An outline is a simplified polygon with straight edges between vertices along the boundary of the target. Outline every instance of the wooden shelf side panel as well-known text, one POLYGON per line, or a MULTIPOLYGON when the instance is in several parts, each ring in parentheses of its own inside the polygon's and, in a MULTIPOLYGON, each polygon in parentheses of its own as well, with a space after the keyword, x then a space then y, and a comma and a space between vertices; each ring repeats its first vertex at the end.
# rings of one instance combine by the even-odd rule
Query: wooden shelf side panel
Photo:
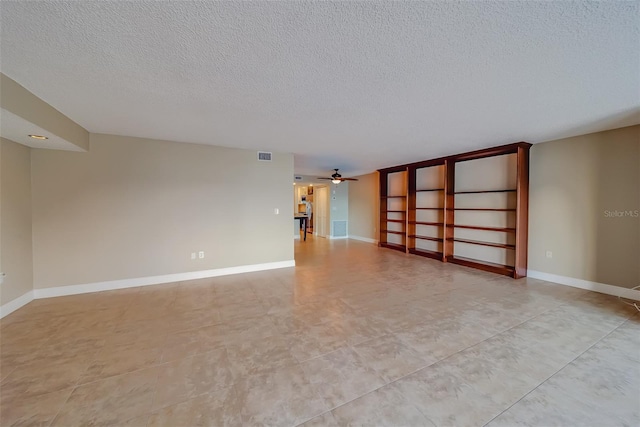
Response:
POLYGON ((444 203, 445 207, 444 224, 444 235, 443 260, 446 262, 454 255, 454 247, 453 243, 454 231, 453 225, 455 222, 455 166, 455 162, 452 160, 445 160, 445 180, 444 184, 445 192, 445 198, 444 203))
POLYGON ((528 231, 529 171, 530 145, 518 146, 517 157, 517 195, 516 218, 515 255, 515 267, 514 278, 526 277, 527 273, 527 267, 528 231))

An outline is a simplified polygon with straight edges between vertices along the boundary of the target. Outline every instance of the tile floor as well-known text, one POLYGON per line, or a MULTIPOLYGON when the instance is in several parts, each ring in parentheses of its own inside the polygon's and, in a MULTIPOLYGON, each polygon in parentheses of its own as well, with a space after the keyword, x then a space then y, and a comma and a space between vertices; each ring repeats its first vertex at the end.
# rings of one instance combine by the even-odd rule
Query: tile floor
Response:
POLYGON ((85 425, 159 426, 248 425, 293 426, 339 425, 405 426, 640 426, 640 315, 611 297, 530 279, 516 280, 417 257, 355 241, 310 240, 296 243, 297 268, 34 301, 1 321, 0 396, 0 425, 80 426, 85 425))

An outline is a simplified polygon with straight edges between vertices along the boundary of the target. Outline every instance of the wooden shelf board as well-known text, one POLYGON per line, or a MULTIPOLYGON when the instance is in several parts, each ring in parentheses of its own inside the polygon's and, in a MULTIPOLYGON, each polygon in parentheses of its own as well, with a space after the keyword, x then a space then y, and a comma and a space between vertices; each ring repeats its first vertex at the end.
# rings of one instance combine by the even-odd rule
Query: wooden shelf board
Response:
POLYGON ((413 238, 415 238, 421 240, 427 240, 432 241, 443 242, 443 239, 441 238, 427 236, 417 235, 411 235, 408 237, 413 238))
POLYGON ((395 219, 387 219, 386 222, 403 223, 405 223, 405 220, 395 219))
POLYGON ((396 231, 382 230, 383 233, 392 234, 401 235, 405 235, 405 232, 403 231, 396 231))
POLYGON ((420 256, 432 258, 438 260, 442 260, 442 254, 441 252, 425 250, 426 249, 410 248, 408 249, 409 253, 420 256))
POLYGON ((381 196, 381 199, 398 198, 406 198, 406 195, 400 195, 396 196, 381 196))
MULTIPOLYGON (((416 210, 442 210, 445 208, 441 207, 417 207, 412 209, 416 210)), ((411 208, 410 210, 412 210, 411 208)))
POLYGON ((502 232, 514 232, 517 230, 514 228, 490 227, 479 226, 465 225, 458 225, 454 224, 453 227, 456 228, 470 229, 479 230, 491 231, 502 232))
POLYGON ((451 209, 452 208, 446 210, 463 211, 495 211, 514 212, 517 210, 514 208, 455 208, 451 209))
POLYGON ((490 242, 479 241, 467 239, 454 238, 450 240, 452 240, 455 242, 470 244, 485 246, 500 248, 507 249, 511 249, 515 250, 515 245, 509 244, 505 244, 490 242))
POLYGON ((427 192, 440 191, 444 191, 444 188, 437 188, 433 189, 422 189, 414 190, 417 192, 427 192))
POLYGON ((443 226, 444 224, 445 223, 439 222, 434 222, 416 221, 409 221, 410 224, 420 225, 439 226, 443 226))
POLYGON ((500 190, 489 190, 469 191, 464 191, 454 192, 454 194, 471 194, 492 193, 512 192, 516 192, 518 190, 514 189, 504 189, 500 190))
POLYGON ((395 244, 391 243, 380 243, 379 246, 395 250, 400 250, 398 251, 406 252, 406 246, 404 245, 395 244))
POLYGON ((479 269, 495 273, 509 276, 513 276, 515 269, 513 266, 504 265, 477 260, 456 256, 447 257, 447 262, 451 262, 456 264, 479 269))
POLYGON ((401 213, 406 214, 406 211, 402 210, 382 210, 382 212, 393 213, 401 213))

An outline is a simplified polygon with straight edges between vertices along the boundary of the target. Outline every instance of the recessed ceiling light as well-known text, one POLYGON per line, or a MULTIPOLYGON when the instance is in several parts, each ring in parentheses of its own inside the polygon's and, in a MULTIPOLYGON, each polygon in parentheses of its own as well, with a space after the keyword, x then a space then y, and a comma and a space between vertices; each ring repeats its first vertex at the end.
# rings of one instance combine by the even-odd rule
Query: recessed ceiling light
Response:
POLYGON ((28 136, 35 139, 42 140, 47 140, 48 138, 48 137, 40 135, 30 134, 28 136))

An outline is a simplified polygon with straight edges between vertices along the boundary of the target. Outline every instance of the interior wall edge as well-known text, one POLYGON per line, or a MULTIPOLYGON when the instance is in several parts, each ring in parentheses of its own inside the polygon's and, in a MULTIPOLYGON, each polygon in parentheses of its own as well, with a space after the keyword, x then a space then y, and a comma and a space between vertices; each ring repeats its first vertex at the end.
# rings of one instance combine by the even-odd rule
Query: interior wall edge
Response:
POLYGON ((369 243, 376 244, 378 243, 378 240, 360 236, 353 235, 349 235, 348 238, 351 239, 369 243))
POLYGON ((167 283, 209 278, 244 273, 270 270, 284 268, 295 267, 295 260, 282 261, 266 263, 223 268, 171 274, 109 281, 75 285, 42 288, 34 290, 34 298, 37 299, 81 294, 145 286, 152 286, 167 283))
POLYGON ((619 286, 608 284, 559 275, 528 269, 527 274, 528 278, 538 279, 558 284, 587 290, 630 299, 640 301, 640 290, 636 290, 619 286))
POLYGON ((295 267, 295 260, 284 261, 233 267, 173 274, 100 282, 85 284, 36 289, 30 291, 0 307, 0 319, 16 311, 35 299, 40 299, 122 289, 136 287, 157 285, 174 282, 208 278, 237 274, 285 268, 295 267))
POLYGON ((34 291, 30 290, 21 296, 16 298, 1 306, 0 307, 0 319, 1 319, 10 314, 21 308, 30 302, 34 300, 34 291))

